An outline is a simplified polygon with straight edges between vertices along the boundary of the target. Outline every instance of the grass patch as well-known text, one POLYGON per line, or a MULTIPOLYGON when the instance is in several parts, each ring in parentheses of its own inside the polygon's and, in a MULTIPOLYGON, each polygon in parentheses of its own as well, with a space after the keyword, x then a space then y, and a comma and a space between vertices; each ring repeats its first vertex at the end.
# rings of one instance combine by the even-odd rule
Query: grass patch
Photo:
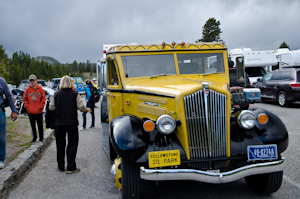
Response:
POLYGON ((10 164, 8 163, 12 161, 18 157, 18 155, 31 146, 32 135, 31 134, 31 128, 30 123, 28 117, 18 117, 17 121, 12 121, 9 116, 6 119, 6 152, 5 165, 10 164))
POLYGON ((20 144, 26 143, 31 140, 32 136, 31 135, 31 129, 30 125, 29 120, 28 118, 19 118, 15 121, 10 120, 10 118, 6 118, 6 139, 7 143, 22 143, 20 144))

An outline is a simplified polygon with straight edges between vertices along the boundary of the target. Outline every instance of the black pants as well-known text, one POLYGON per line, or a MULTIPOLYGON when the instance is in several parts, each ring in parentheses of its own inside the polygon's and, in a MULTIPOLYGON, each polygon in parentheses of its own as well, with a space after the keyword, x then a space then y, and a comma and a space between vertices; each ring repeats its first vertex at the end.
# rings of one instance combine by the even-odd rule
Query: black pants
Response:
POLYGON ((67 171, 71 171, 76 170, 76 162, 75 162, 77 151, 79 138, 78 133, 78 126, 55 126, 56 148, 57 146, 57 156, 58 168, 63 171, 65 170, 65 157, 66 139, 66 135, 68 132, 68 144, 66 154, 67 152, 67 171))
POLYGON ((36 126, 35 121, 37 121, 38 128, 39 132, 39 140, 42 141, 43 141, 44 136, 43 127, 43 113, 39 114, 28 114, 29 116, 29 118, 31 126, 33 139, 32 140, 34 143, 37 139, 37 137, 36 126))

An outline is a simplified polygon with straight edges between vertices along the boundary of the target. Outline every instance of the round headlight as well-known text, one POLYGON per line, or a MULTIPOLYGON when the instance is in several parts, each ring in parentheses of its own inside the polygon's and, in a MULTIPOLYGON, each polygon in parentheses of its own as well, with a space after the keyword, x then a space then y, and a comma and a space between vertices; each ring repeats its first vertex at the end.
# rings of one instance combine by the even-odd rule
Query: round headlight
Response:
POLYGON ((255 116, 252 111, 246 110, 244 110, 239 114, 238 119, 238 123, 242 128, 249 129, 254 127, 255 123, 255 116))
POLYGON ((165 135, 169 134, 173 132, 176 126, 175 120, 169 115, 161 115, 157 120, 156 124, 158 131, 165 135))

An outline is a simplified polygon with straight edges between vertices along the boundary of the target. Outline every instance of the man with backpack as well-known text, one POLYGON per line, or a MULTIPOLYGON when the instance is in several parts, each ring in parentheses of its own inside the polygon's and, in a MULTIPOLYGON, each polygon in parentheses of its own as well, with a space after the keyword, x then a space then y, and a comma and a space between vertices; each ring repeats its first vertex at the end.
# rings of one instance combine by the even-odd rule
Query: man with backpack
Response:
MULTIPOLYGON (((86 107, 90 108, 92 110, 91 115, 92 115, 92 119, 91 126, 88 128, 94 128, 95 126, 95 118, 94 113, 95 103, 99 101, 100 97, 98 90, 94 87, 91 80, 90 79, 86 79, 85 82, 87 86, 86 86, 85 90, 86 98, 85 97, 86 103, 87 101, 86 107)), ((82 113, 83 117, 83 124, 81 129, 79 130, 81 131, 86 130, 86 116, 87 112, 84 112, 82 113)))

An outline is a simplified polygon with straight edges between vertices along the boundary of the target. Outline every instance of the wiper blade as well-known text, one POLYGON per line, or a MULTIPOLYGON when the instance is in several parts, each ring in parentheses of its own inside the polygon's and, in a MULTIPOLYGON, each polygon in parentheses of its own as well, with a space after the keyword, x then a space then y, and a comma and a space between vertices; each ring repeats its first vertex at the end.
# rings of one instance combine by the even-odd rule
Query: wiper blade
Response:
POLYGON ((217 74, 217 72, 214 72, 210 73, 203 73, 203 76, 213 74, 217 74))
POLYGON ((163 74, 152 75, 150 78, 150 79, 155 77, 162 76, 166 76, 168 74, 164 73, 161 73, 163 74))

